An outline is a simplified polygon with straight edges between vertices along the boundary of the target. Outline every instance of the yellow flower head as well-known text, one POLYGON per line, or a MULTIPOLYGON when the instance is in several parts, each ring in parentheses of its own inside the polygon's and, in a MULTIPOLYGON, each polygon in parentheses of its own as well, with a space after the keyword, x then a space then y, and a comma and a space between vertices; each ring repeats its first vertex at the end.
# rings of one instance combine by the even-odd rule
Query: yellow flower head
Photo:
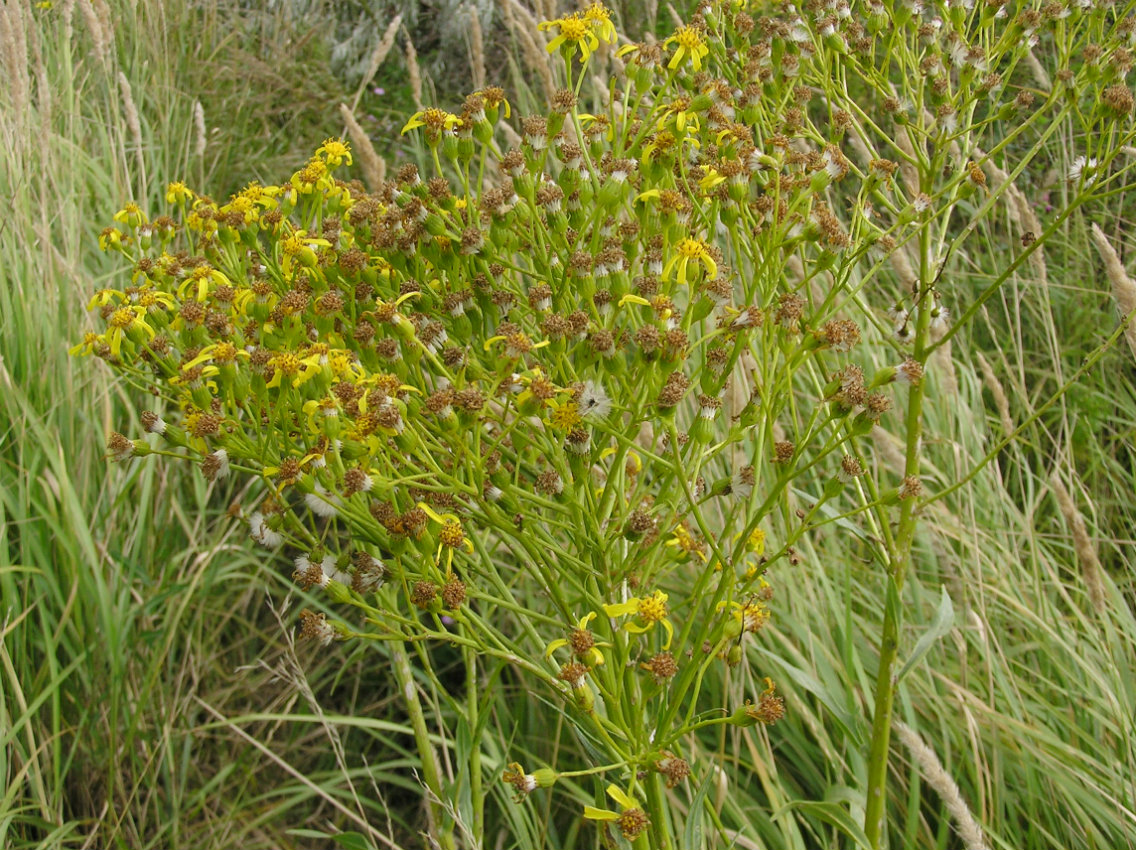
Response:
POLYGON ((686 555, 695 554, 704 562, 707 560, 704 543, 692 534, 684 522, 675 527, 673 537, 667 541, 665 545, 675 547, 686 555))
POLYGON ((754 528, 747 539, 747 544, 750 551, 759 556, 763 554, 765 550, 766 534, 761 528, 754 528))
POLYGON ((499 87, 491 86, 478 91, 477 94, 482 98, 485 109, 490 110, 495 109, 503 105, 504 109, 504 117, 508 118, 511 114, 511 108, 509 103, 505 97, 505 93, 503 89, 499 87))
POLYGON ((317 149, 317 155, 322 154, 328 167, 334 168, 345 162, 348 166, 352 164, 352 158, 348 144, 341 139, 330 138, 325 141, 321 147, 317 149))
POLYGON ((688 281, 688 267, 693 263, 696 267, 700 262, 704 267, 709 279, 713 279, 717 274, 717 266, 705 241, 699 239, 685 238, 677 245, 675 253, 664 267, 663 274, 663 280, 669 280, 672 272, 677 266, 679 283, 685 285, 688 281))
POLYGON ((657 624, 661 624, 667 635, 663 648, 669 648, 673 635, 673 626, 667 618, 668 611, 667 606, 668 595, 660 590, 650 596, 644 597, 633 597, 622 603, 603 606, 606 616, 614 617, 634 615, 633 619, 627 621, 623 626, 624 630, 633 633, 643 633, 649 631, 657 624))
POLYGON ((668 64, 668 68, 673 70, 679 66, 685 57, 689 57, 695 71, 700 71, 702 67, 702 60, 709 52, 701 31, 693 27, 683 26, 673 35, 664 42, 664 46, 674 43, 678 46, 673 56, 668 64))
POLYGON ((137 204, 133 202, 129 202, 113 216, 113 220, 129 227, 138 227, 146 221, 145 215, 137 204))
POLYGON ((764 601, 758 596, 754 596, 744 603, 733 601, 727 603, 723 602, 718 605, 718 610, 723 610, 727 605, 732 609, 731 613, 734 619, 740 623, 743 631, 753 633, 757 632, 770 620, 770 612, 764 601))
POLYGON ((568 638, 563 638, 552 641, 545 650, 545 658, 550 657, 556 650, 568 646, 572 651, 573 655, 582 660, 590 668, 605 664, 605 659, 599 648, 601 646, 610 646, 610 644, 595 641, 594 637, 588 628, 589 623, 598 616, 593 610, 577 621, 574 629, 568 638))
POLYGON ((424 127, 427 139, 430 144, 437 144, 440 140, 443 132, 451 132, 462 123, 461 117, 440 109, 431 107, 413 114, 401 131, 403 135, 413 129, 424 127))
POLYGON ((613 44, 617 41, 617 35, 614 25, 611 20, 611 10, 597 2, 592 2, 583 12, 583 18, 589 22, 600 41, 613 44))
POLYGON ((650 821, 646 813, 632 796, 613 784, 609 784, 606 790, 608 795, 619 804, 621 811, 617 812, 588 806, 584 810, 585 819, 615 822, 619 826, 621 833, 627 840, 632 841, 649 827, 650 821))
POLYGON ((109 317, 106 339, 109 344, 112 356, 118 356, 121 348, 123 338, 128 334, 142 332, 149 340, 155 336, 155 332, 145 320, 146 308, 139 306, 125 306, 117 309, 109 317))
POLYGON ((593 23, 578 14, 574 14, 569 17, 541 22, 537 28, 544 32, 556 26, 558 33, 547 46, 548 52, 553 52, 562 48, 569 56, 574 55, 578 50, 581 54, 581 61, 587 61, 591 52, 598 48, 599 42, 593 23))
POLYGON ((319 186, 330 182, 328 177, 329 171, 327 164, 317 157, 313 157, 306 165, 292 176, 290 184, 299 194, 311 194, 319 186))
POLYGON ((568 399, 562 402, 548 401, 549 410, 548 423, 559 430, 568 431, 577 426, 581 421, 578 405, 574 400, 568 399))
POLYGON ((434 558, 440 562, 444 551, 446 556, 445 568, 448 575, 451 572, 455 548, 463 547, 471 554, 474 550, 473 544, 466 535, 460 520, 456 515, 450 513, 439 514, 425 502, 418 502, 417 507, 424 511, 433 522, 440 525, 438 550, 434 558))
POLYGON ((286 378, 291 380, 293 388, 297 388, 323 371, 317 354, 301 358, 291 352, 282 352, 271 358, 269 364, 273 370, 273 376, 266 386, 270 388, 279 387, 286 378))
POLYGON ((167 188, 166 199, 168 203, 175 204, 193 200, 195 196, 193 192, 182 181, 170 182, 167 188))

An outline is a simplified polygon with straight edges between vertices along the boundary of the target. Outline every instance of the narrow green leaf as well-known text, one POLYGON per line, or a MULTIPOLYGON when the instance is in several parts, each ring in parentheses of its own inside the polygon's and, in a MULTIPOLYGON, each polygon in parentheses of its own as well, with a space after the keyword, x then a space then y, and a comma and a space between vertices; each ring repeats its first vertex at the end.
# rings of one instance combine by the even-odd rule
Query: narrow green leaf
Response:
POLYGON ((344 832, 332 836, 335 843, 346 850, 374 850, 374 845, 365 838, 362 834, 355 832, 344 832))
POLYGON ((941 597, 937 612, 930 626, 917 642, 912 652, 897 675, 897 681, 902 680, 930 650, 934 644, 952 628, 954 620, 954 614, 953 605, 945 587, 941 585, 941 597))
POLYGON ((774 821, 791 810, 798 810, 809 816, 817 818, 829 824, 834 827, 854 842, 855 846, 869 850, 873 850, 861 826, 841 804, 833 801, 791 801, 776 812, 773 816, 774 821))
POLYGON ((688 850, 702 850, 704 843, 703 823, 704 813, 704 807, 710 787, 713 772, 709 770, 696 792, 691 804, 684 830, 684 847, 688 850))

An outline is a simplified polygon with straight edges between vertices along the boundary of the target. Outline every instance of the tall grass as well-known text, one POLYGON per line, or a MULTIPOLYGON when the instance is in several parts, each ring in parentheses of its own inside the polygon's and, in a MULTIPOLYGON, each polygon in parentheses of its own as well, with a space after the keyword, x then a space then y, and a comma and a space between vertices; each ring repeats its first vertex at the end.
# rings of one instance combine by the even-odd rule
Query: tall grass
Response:
MULTIPOLYGON (((8 200, 0 236, 0 847, 321 847, 335 830, 359 831, 375 846, 414 846, 421 816, 415 752, 383 667, 369 647, 322 659, 290 645, 278 573, 224 517, 241 493, 211 489, 198 476, 155 465, 108 466, 102 445, 108 430, 127 430, 143 400, 96 368, 78 370, 65 351, 84 332, 83 294, 111 279, 96 234, 126 198, 156 209, 165 180, 185 177, 221 196, 251 179, 276 179, 342 125, 337 104, 351 100, 328 69, 331 51, 318 15, 298 21, 225 3, 57 2, 50 10, 11 0, 1 5, 5 88, 0 94, 0 196, 8 200)), ((1035 265, 1012 277, 970 333, 953 342, 953 383, 937 369, 928 460, 941 490, 990 453, 985 469, 932 505, 918 544, 917 573, 905 588, 908 649, 932 621, 944 585, 956 608, 955 624, 899 689, 898 713, 935 753, 994 847, 1136 847, 1136 589, 1134 583, 1136 364, 1122 341, 1076 380, 1072 378, 1117 324, 1108 284, 1089 234, 1097 222, 1127 260, 1132 209, 1120 198, 1071 220, 1047 252, 1044 284, 1035 265), (1067 487, 1102 566, 1103 606, 1094 607, 1072 536, 1049 481, 1055 474, 1067 487)), ((702 798, 752 825, 733 839, 740 847, 837 847, 843 819, 861 820, 864 743, 876 652, 864 637, 885 603, 850 527, 836 522, 802 549, 796 573, 780 577, 777 617, 758 660, 781 668, 790 716, 767 733, 741 730, 699 744, 732 755, 732 768, 702 798)), ((504 677, 492 691, 485 751, 490 771, 529 741, 534 762, 582 746, 553 710, 504 677)), ((959 847, 939 796, 907 751, 895 744, 890 811, 892 846, 959 847)), ((517 807, 499 783, 486 810, 504 848, 593 846, 595 832, 538 797, 517 807)), ((1009 209, 983 226, 967 246, 974 290, 1000 272, 1021 217, 1009 209)), ((519 44, 492 72, 512 68, 533 99, 543 97, 533 58, 519 44)), ((1061 174, 1084 141, 1071 125, 1049 154, 1061 174)), ((1018 188, 1031 201, 1063 186, 1040 175, 1018 188)), ((624 11, 625 20, 665 18, 652 3, 624 11)), ((723 680, 717 686, 744 695, 746 682, 723 680)), ((421 684, 440 703, 440 682, 421 684)))

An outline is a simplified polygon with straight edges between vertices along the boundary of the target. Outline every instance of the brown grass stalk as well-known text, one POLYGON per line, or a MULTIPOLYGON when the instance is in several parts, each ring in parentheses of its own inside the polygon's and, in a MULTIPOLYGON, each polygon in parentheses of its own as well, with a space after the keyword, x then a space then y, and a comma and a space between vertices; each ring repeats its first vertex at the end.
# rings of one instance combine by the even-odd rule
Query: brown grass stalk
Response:
POLYGON ((474 90, 480 90, 486 87, 486 71, 483 35, 477 6, 470 5, 467 10, 470 24, 469 30, 470 40, 470 62, 472 82, 474 90))
POLYGON ((1073 537, 1074 546, 1093 608, 1099 613, 1104 613, 1106 602, 1101 566, 1095 548, 1086 528, 1083 516, 1077 508, 1068 490, 1061 481, 1056 470, 1049 479, 1050 487, 1073 537))
POLYGON ((359 124, 350 108, 345 104, 341 103, 339 109, 346 126, 347 135, 351 141, 355 155, 363 172, 364 178, 369 188, 373 191, 378 191, 385 179, 386 171, 386 164, 384 159, 378 154, 365 130, 359 124))
POLYGON ((423 93, 423 85, 421 72, 416 49, 408 33, 406 33, 405 48, 406 63, 412 98, 416 109, 420 111, 424 109, 422 97, 423 93))
POLYGON ((1009 401, 1003 385, 994 372, 990 364, 977 348, 975 352, 983 377, 983 383, 990 392, 995 404, 1005 436, 1009 436, 1014 430, 1014 425, 1010 410, 1009 401))
POLYGON ((980 825, 964 799, 956 782, 947 772, 933 749, 912 729, 900 721, 895 721, 893 727, 898 738, 908 750, 926 781, 939 795, 950 816, 966 850, 987 850, 987 845, 980 825))
POLYGON ((367 68, 361 80, 351 105, 352 112, 356 108, 363 92, 373 79, 379 68, 390 52, 393 47, 397 33, 402 23, 402 15, 398 14, 390 23, 370 56, 367 68))
MULTIPOLYGON (((1091 229, 1091 237, 1105 266, 1106 274, 1110 282, 1114 299, 1122 316, 1132 316, 1136 308, 1136 284, 1128 274, 1116 251, 1099 226, 1094 223, 1091 229)), ((1133 354, 1136 355, 1136 317, 1129 319, 1125 329, 1125 337, 1133 354)))

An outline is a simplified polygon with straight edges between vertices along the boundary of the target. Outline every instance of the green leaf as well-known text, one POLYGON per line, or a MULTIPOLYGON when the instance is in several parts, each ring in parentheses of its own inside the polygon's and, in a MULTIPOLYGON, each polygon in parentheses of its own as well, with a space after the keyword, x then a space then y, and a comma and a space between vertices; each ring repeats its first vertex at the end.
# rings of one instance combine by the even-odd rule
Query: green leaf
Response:
POLYGON ((941 585, 941 597, 937 612, 928 630, 921 636, 913 650, 896 677, 897 682, 903 679, 925 655, 929 652, 933 645, 953 627, 954 619, 953 605, 945 587, 941 585))
POLYGON ((704 806, 710 787, 713 771, 708 771, 705 778, 700 785, 692 801, 684 830, 684 840, 683 847, 689 850, 702 850, 704 843, 703 825, 704 811, 704 806))
POLYGON ((374 850, 374 845, 367 840, 362 834, 354 832, 344 832, 332 836, 335 843, 346 850, 374 850))
POLYGON ((789 811, 796 809, 809 816, 817 818, 831 825, 853 841, 857 847, 872 850, 871 845, 861 826, 840 803, 833 801, 820 802, 816 801, 792 801, 780 808, 773 816, 774 821, 789 811))

